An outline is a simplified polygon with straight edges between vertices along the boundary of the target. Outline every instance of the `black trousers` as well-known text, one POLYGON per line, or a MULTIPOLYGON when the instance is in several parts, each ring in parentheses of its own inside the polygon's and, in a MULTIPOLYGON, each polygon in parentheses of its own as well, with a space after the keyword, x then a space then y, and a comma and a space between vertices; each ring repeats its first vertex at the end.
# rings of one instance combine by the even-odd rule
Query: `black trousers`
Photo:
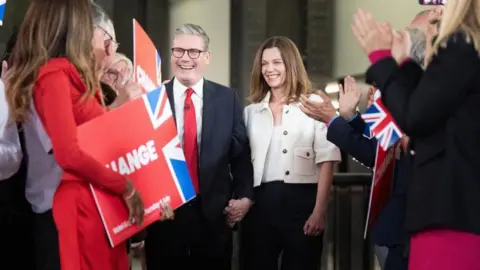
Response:
POLYGON ((198 269, 221 270, 231 270, 232 246, 232 232, 225 222, 216 226, 212 226, 203 216, 199 200, 195 200, 188 203, 175 211, 175 216, 174 220, 164 221, 153 224, 147 228, 147 235, 145 245, 147 270, 185 270, 198 269))
POLYGON ((60 264, 58 240, 58 234, 54 220, 52 210, 46 212, 41 214, 35 214, 34 221, 34 240, 35 258, 36 270, 60 270, 60 264))
POLYGON ((394 245, 396 246, 389 247, 388 250, 387 259, 386 257, 385 263, 384 270, 407 270, 408 268, 408 256, 405 251, 405 245, 394 245))
POLYGON ((33 214, 21 214, 0 212, 0 237, 1 241, 0 248, 0 262, 1 264, 0 269, 10 270, 11 269, 35 269, 33 241, 33 214))
POLYGON ((261 185, 255 189, 255 203, 245 218, 241 229, 241 269, 246 270, 278 270, 279 258, 281 253, 281 270, 319 270, 323 243, 323 235, 317 236, 306 236, 303 229, 305 224, 312 212, 315 205, 317 186, 313 184, 284 184, 281 180, 261 185))

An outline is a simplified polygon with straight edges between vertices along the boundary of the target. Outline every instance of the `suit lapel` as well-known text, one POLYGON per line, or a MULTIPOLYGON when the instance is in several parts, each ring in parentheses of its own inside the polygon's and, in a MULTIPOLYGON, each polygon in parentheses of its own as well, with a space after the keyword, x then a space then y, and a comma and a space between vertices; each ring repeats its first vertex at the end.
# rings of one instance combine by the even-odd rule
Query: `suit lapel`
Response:
POLYGON ((173 85, 174 79, 172 78, 166 85, 165 83, 165 87, 167 94, 168 98, 171 108, 175 123, 176 123, 176 118, 175 103, 173 89, 173 85))
POLYGON ((203 164, 206 158, 209 154, 208 149, 211 144, 212 138, 212 131, 214 130, 215 116, 215 109, 218 104, 216 105, 214 101, 214 93, 215 89, 213 85, 208 81, 204 79, 203 92, 204 92, 203 99, 202 130, 200 151, 199 166, 200 168, 204 167, 203 164))

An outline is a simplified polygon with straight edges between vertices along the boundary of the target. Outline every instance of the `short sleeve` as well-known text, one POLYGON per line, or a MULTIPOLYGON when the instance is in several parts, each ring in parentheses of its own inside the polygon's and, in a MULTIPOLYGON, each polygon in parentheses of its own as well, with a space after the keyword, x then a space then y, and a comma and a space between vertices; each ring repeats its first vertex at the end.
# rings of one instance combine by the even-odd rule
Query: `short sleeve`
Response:
POLYGON ((315 130, 314 139, 315 163, 320 163, 330 161, 337 162, 341 161, 341 156, 339 148, 327 140, 327 127, 325 124, 315 120, 314 127, 315 130))

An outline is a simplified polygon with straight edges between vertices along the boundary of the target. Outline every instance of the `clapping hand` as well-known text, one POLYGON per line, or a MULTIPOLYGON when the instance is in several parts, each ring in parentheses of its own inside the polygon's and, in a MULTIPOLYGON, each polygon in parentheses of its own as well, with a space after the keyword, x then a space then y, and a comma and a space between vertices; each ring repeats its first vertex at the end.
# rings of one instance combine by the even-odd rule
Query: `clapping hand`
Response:
POLYGON ((300 97, 301 106, 300 107, 301 111, 305 113, 309 117, 326 124, 337 115, 336 110, 331 101, 326 94, 322 91, 317 91, 316 94, 321 97, 321 101, 315 101, 305 96, 300 97))
POLYGON ((410 55, 410 53, 412 45, 411 38, 408 32, 404 30, 400 30, 395 32, 391 50, 392 54, 392 56, 396 61, 399 65, 405 61, 410 55))
POLYGON ((382 50, 390 50, 392 46, 393 38, 393 33, 391 28, 389 24, 383 23, 378 23, 373 20, 372 14, 359 9, 353 16, 354 21, 352 25, 352 30, 360 45, 366 54, 368 55, 375 51, 382 50))
POLYGON ((346 119, 350 118, 356 114, 356 109, 360 101, 362 94, 362 90, 358 87, 354 78, 350 76, 346 76, 344 80, 344 88, 339 84, 339 112, 342 117, 346 119))

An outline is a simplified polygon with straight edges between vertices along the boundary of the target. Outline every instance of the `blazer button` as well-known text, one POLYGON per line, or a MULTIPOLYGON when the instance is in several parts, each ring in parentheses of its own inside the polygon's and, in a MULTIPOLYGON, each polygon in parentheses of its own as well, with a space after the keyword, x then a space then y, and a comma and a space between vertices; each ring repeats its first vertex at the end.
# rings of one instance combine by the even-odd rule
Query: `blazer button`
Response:
POLYGON ((286 170, 285 175, 289 175, 290 173, 291 172, 287 171, 286 170))
POLYGON ((414 150, 410 150, 410 154, 413 156, 415 156, 415 151, 414 150))
POLYGON ((287 153, 287 150, 285 149, 284 148, 282 152, 285 154, 287 153))
POLYGON ((289 132, 285 131, 284 130, 283 135, 287 135, 288 133, 289 132))
POLYGON ((310 155, 309 151, 308 153, 307 151, 306 156, 309 157, 310 155))

